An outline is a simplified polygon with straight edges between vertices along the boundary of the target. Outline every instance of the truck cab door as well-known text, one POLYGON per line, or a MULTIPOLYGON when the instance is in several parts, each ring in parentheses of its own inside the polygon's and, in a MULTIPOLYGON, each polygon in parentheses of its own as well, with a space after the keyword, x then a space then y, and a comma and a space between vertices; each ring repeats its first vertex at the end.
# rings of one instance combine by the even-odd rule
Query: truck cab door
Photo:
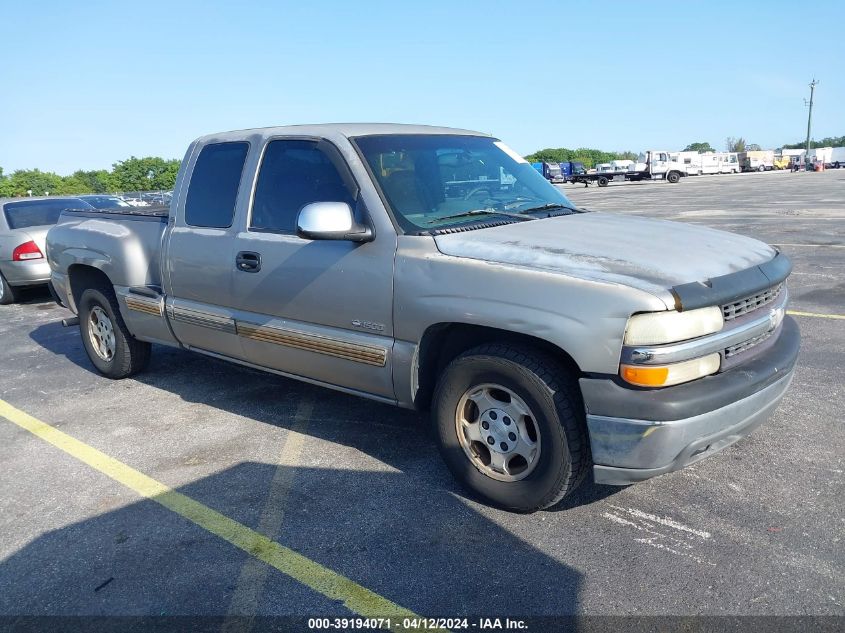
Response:
POLYGON ((370 242, 306 239, 297 235, 297 217, 303 206, 317 202, 343 202, 355 209, 358 222, 367 223, 367 214, 352 173, 338 149, 326 141, 297 138, 275 138, 266 143, 258 173, 252 203, 246 215, 244 228, 234 236, 234 258, 249 257, 246 267, 236 264, 232 287, 232 305, 245 359, 253 364, 301 377, 390 399, 395 398, 392 377, 393 322, 393 265, 397 241, 395 232, 381 231, 370 242))
POLYGON ((187 172, 191 174, 187 194, 179 196, 170 219, 163 252, 167 299, 166 304, 167 316, 176 338, 187 347, 239 358, 242 354, 230 302, 232 290, 234 225, 235 209, 249 146, 246 142, 207 143, 201 150, 187 172))
POLYGON ((669 163, 669 155, 665 152, 652 151, 650 153, 650 171, 652 175, 662 175, 667 172, 669 163))

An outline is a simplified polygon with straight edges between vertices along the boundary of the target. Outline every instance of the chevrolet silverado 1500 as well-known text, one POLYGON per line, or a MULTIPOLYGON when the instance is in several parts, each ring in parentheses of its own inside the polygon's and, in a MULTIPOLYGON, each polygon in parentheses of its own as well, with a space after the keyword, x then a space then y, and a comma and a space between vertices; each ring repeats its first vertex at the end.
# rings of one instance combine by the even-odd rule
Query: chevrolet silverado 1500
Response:
POLYGON ((125 378, 145 368, 153 343, 179 347, 408 408, 430 411, 444 460, 455 476, 484 499, 519 512, 554 505, 591 471, 596 482, 623 485, 682 468, 735 442, 768 417, 790 384, 799 347, 798 327, 785 312, 790 261, 774 248, 751 238, 702 227, 625 215, 583 212, 504 143, 487 135, 456 129, 378 124, 342 124, 255 129, 204 136, 191 144, 183 161, 169 210, 67 211, 47 237, 47 254, 58 301, 78 314, 82 342, 94 366, 108 378, 125 378))

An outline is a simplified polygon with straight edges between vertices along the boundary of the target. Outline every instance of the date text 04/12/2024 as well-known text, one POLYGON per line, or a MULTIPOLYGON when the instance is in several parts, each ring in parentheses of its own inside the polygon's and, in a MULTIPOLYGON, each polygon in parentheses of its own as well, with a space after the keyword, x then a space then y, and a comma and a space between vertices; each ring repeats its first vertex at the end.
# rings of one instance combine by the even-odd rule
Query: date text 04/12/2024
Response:
POLYGON ((388 618, 309 618, 307 627, 311 630, 344 630, 381 629, 405 631, 438 630, 527 630, 527 625, 523 620, 506 618, 480 618, 476 620, 471 620, 467 618, 405 618, 399 621, 388 618))

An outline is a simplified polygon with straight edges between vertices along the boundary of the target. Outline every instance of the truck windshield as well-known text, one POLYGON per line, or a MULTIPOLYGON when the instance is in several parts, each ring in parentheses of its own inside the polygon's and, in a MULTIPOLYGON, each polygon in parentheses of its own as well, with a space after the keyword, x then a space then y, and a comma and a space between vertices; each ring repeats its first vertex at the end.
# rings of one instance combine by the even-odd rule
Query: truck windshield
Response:
POLYGON ((50 199, 14 202, 6 203, 3 208, 9 229, 19 229, 37 226, 44 226, 56 224, 62 211, 69 209, 92 209, 91 205, 79 199, 50 199))
POLYGON ((360 137, 355 140, 380 187, 400 226, 407 232, 445 228, 450 226, 489 222, 496 219, 495 211, 501 211, 503 221, 511 214, 538 209, 570 208, 574 206, 562 192, 552 185, 530 164, 502 143, 494 138, 456 135, 378 135, 360 137), (477 210, 486 211, 480 214, 460 215, 477 210))

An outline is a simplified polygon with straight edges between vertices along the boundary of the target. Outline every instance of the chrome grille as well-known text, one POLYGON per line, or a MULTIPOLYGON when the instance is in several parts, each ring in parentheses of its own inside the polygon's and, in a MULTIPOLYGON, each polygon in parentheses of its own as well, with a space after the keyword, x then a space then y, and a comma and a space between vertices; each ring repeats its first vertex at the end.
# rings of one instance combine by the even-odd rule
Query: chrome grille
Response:
POLYGON ((761 343, 769 338, 774 332, 773 330, 729 347, 724 350, 724 355, 726 359, 740 354, 761 343))
POLYGON ((730 321, 753 311, 774 301, 779 295, 783 288, 783 282, 756 294, 744 298, 732 303, 723 305, 722 310, 725 321, 730 321))

